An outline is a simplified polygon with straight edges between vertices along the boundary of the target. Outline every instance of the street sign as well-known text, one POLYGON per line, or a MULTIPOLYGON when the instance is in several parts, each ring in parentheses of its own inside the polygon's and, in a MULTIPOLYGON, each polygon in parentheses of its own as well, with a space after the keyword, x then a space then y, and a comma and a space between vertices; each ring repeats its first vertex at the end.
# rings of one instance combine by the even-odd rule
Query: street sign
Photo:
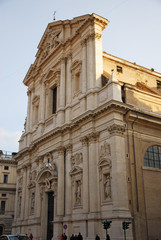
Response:
POLYGON ((67 229, 67 225, 65 223, 63 227, 65 229, 67 229))

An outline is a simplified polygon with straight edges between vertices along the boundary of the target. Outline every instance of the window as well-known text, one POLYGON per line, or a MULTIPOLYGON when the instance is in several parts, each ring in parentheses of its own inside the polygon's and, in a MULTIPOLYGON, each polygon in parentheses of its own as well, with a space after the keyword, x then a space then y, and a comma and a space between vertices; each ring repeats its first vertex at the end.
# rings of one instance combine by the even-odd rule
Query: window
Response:
POLYGON ((55 114, 57 110, 57 87, 54 87, 52 91, 53 91, 53 97, 52 95, 53 99, 51 100, 53 100, 52 105, 52 114, 55 114))
POLYGON ((123 71, 122 67, 121 66, 117 66, 117 72, 122 73, 123 71))
POLYGON ((1 214, 4 214, 5 212, 5 201, 1 201, 1 209, 0 210, 1 214))
POLYGON ((161 89, 161 81, 157 80, 157 89, 161 89))
POLYGON ((4 166, 4 170, 9 170, 9 167, 8 166, 4 166))
POLYGON ((144 156, 144 166, 145 166, 156 168, 160 168, 161 170, 161 146, 156 145, 152 145, 154 146, 149 147, 146 152, 144 156))
POLYGON ((6 194, 2 193, 2 197, 6 197, 6 194))
POLYGON ((8 175, 4 175, 3 183, 7 183, 8 181, 8 175))

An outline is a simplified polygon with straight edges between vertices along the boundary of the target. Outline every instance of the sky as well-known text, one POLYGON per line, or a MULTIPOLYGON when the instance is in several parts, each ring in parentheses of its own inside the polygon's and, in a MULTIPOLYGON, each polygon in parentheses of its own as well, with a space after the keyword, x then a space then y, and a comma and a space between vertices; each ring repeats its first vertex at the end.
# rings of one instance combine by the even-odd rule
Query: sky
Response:
POLYGON ((86 14, 90 14, 95 13, 111 21, 103 32, 103 51, 113 55, 145 67, 150 69, 153 68, 156 72, 161 72, 161 0, 83 0, 79 1, 69 0, 0 0, 0 150, 11 152, 18 152, 18 141, 24 129, 24 124, 27 113, 27 88, 23 83, 24 78, 31 64, 34 63, 38 45, 45 30, 48 24, 53 21, 53 15, 56 10, 55 16, 56 21, 69 19, 86 14))

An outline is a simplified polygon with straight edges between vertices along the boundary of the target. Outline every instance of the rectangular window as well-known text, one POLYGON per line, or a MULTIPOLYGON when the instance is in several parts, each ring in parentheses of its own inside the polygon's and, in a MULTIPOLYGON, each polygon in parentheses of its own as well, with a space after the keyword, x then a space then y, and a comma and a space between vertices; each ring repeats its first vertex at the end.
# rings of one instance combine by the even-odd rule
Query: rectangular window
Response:
POLYGON ((157 89, 161 89, 161 81, 157 80, 157 89))
POLYGON ((5 212, 5 201, 1 201, 1 207, 0 211, 1 209, 1 214, 4 214, 5 212))
POLYGON ((9 170, 9 167, 8 166, 4 166, 4 170, 9 170))
POLYGON ((6 197, 6 194, 4 193, 2 193, 2 197, 6 197))
POLYGON ((3 183, 7 183, 8 181, 8 175, 4 175, 3 183))
POLYGON ((53 97, 52 110, 52 114, 55 114, 57 110, 57 87, 54 87, 53 90, 53 97))
POLYGON ((117 66, 117 72, 122 73, 123 71, 122 67, 121 66, 117 66))

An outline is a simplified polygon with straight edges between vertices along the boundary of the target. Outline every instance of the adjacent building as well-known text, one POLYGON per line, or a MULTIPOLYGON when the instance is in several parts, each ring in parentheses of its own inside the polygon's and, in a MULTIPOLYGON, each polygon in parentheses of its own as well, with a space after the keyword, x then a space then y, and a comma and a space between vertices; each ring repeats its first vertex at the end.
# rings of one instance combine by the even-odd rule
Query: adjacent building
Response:
POLYGON ((15 154, 10 152, 0 150, 0 235, 3 234, 11 234, 12 228, 12 224, 14 217, 15 196, 16 194, 16 186, 17 170, 16 172, 17 167, 17 163, 14 158, 15 154))
POLYGON ((25 130, 19 142, 19 152, 16 156, 18 179, 16 193, 16 200, 13 232, 32 233, 35 240, 40 240, 60 239, 63 232, 69 237, 73 234, 81 233, 84 239, 93 240, 97 233, 101 239, 105 239, 105 233, 102 222, 106 220, 112 221, 111 226, 108 232, 112 240, 123 239, 122 221, 132 222, 126 232, 128 239, 140 239, 144 240, 161 238, 161 201, 161 88, 161 74, 154 71, 111 55, 102 51, 102 32, 108 24, 108 20, 95 14, 76 17, 70 20, 52 22, 48 25, 39 44, 35 62, 31 65, 23 82, 27 87, 28 102, 27 117, 25 124, 25 130))

